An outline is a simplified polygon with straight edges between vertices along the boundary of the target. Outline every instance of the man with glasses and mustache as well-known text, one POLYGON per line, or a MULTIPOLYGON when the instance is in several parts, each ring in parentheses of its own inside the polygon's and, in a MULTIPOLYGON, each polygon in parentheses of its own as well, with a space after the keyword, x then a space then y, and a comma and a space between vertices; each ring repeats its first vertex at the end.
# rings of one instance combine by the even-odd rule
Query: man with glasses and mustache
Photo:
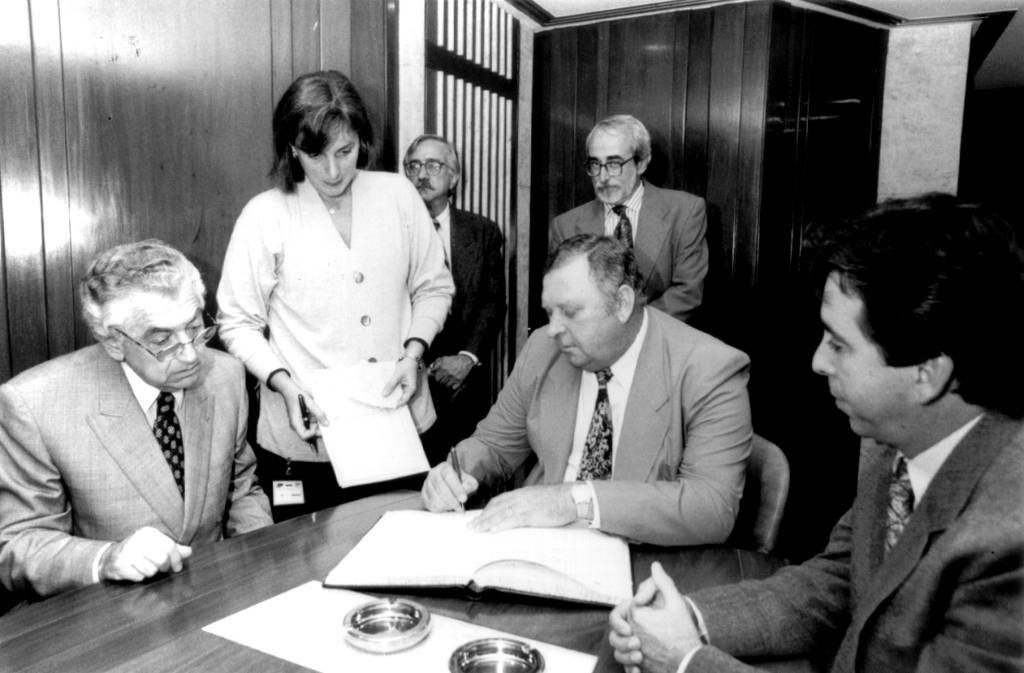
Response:
POLYGON ((582 167, 593 182, 596 199, 554 218, 549 231, 549 250, 553 250, 564 240, 582 233, 613 236, 632 249, 642 278, 642 291, 649 305, 683 321, 688 321, 702 301, 704 281, 707 274, 709 252, 705 237, 707 225, 704 199, 685 192, 658 188, 641 178, 651 162, 650 134, 640 121, 629 115, 617 115, 602 120, 591 130, 586 143, 588 156, 582 167))
POLYGON ((255 480, 255 456, 246 441, 247 405, 242 364, 231 356, 205 347, 217 328, 204 322, 205 287, 196 268, 179 252, 157 240, 115 247, 94 259, 79 286, 84 318, 98 343, 33 368, 0 387, 0 583, 24 597, 46 596, 104 580, 139 581, 161 572, 179 572, 194 547, 272 524, 268 501, 255 480))
POLYGON ((410 144, 403 163, 405 173, 425 202, 445 250, 445 259, 453 275, 455 291, 451 309, 442 329, 424 356, 424 364, 429 367, 430 392, 439 419, 422 437, 430 465, 436 465, 445 459, 451 447, 470 435, 490 408, 490 375, 488 359, 501 329, 506 310, 504 262, 502 253, 503 235, 497 224, 477 214, 455 208, 448 202, 460 180, 460 162, 454 147, 441 136, 426 134, 417 138, 410 144))

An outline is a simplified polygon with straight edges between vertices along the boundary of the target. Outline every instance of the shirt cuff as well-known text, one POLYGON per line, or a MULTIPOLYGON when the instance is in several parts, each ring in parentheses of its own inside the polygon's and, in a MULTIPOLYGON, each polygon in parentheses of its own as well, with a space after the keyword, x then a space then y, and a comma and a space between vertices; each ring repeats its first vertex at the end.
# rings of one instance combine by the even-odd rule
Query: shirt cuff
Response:
POLYGON ((593 513, 593 518, 590 523, 589 528, 600 529, 600 524, 601 522, 599 505, 595 488, 591 480, 585 482, 590 490, 593 513))
POLYGON ((100 549, 93 562, 92 575, 92 584, 99 583, 100 579, 100 561, 108 548, 114 543, 108 542, 100 549))
POLYGON ((470 358, 473 362, 474 366, 480 365, 480 362, 476 355, 468 351, 463 350, 458 352, 459 355, 465 355, 470 358))

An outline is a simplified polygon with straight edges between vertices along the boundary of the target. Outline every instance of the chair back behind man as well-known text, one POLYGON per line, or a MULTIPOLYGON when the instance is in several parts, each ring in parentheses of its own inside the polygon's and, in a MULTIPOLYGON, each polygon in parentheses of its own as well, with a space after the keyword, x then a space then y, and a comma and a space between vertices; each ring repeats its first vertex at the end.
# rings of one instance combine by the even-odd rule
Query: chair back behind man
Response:
POLYGON ((752 549, 765 553, 771 553, 776 543, 788 496, 790 480, 790 469, 785 455, 779 447, 755 433, 747 466, 744 490, 735 526, 728 542, 731 546, 752 549))

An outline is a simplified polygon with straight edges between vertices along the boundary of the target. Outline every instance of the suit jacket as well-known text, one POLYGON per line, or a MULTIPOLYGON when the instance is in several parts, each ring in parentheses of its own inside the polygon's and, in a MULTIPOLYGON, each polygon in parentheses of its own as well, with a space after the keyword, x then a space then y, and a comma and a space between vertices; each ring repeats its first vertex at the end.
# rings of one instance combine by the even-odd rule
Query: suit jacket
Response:
POLYGON ((247 404, 242 363, 225 353, 206 348, 200 383, 185 392, 179 417, 185 446, 185 492, 184 503, 162 452, 121 368, 99 345, 93 345, 33 368, 0 387, 0 581, 8 588, 45 595, 92 583, 93 563, 106 541, 119 541, 146 525, 185 545, 202 545, 272 524, 268 500, 255 481, 255 458, 246 441, 247 404))
MULTIPOLYGON (((744 484, 744 472, 752 438, 749 402, 746 388, 749 360, 745 354, 655 309, 647 308, 648 330, 640 352, 616 449, 612 479, 593 482, 601 514, 601 530, 640 541, 665 545, 723 543, 732 530, 744 484)), ((461 466, 486 485, 507 481, 531 454, 537 454, 537 464, 526 478, 526 485, 562 483, 572 446, 582 371, 570 364, 544 329, 539 329, 530 337, 495 405, 473 435, 457 446, 461 466)))
POLYGON ((503 239, 501 231, 495 223, 479 215, 451 207, 451 270, 455 285, 455 293, 450 312, 441 331, 434 340, 425 359, 428 364, 439 357, 465 351, 471 352, 484 362, 492 349, 502 326, 506 310, 504 261, 502 253, 503 239))
POLYGON ((1020 422, 989 414, 979 422, 950 454, 921 499, 903 533, 886 558, 883 552, 893 449, 880 450, 865 471, 853 506, 834 528, 826 551, 802 565, 783 569, 772 578, 704 591, 691 595, 705 618, 713 647, 699 648, 686 671, 750 670, 724 652, 738 656, 834 654, 832 670, 866 672, 1024 670, 1024 427, 1020 422))
MULTIPOLYGON (((634 256, 644 280, 643 291, 650 305, 684 321, 690 318, 702 301, 704 281, 708 270, 709 251, 705 238, 707 226, 705 200, 683 191, 661 189, 644 180, 644 192, 634 244, 634 256)), ((549 251, 567 238, 584 233, 604 235, 605 212, 603 203, 596 199, 554 218, 549 231, 549 251)))

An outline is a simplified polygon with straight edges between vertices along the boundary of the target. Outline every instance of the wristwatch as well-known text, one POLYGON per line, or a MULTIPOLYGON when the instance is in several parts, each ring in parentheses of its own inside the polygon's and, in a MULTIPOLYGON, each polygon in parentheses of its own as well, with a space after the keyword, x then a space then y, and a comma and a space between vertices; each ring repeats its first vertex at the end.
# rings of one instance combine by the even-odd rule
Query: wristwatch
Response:
POLYGON ((576 515, 578 520, 581 519, 589 521, 593 521, 593 512, 592 491, 590 485, 585 482, 578 482, 571 487, 571 495, 576 507, 576 515))

